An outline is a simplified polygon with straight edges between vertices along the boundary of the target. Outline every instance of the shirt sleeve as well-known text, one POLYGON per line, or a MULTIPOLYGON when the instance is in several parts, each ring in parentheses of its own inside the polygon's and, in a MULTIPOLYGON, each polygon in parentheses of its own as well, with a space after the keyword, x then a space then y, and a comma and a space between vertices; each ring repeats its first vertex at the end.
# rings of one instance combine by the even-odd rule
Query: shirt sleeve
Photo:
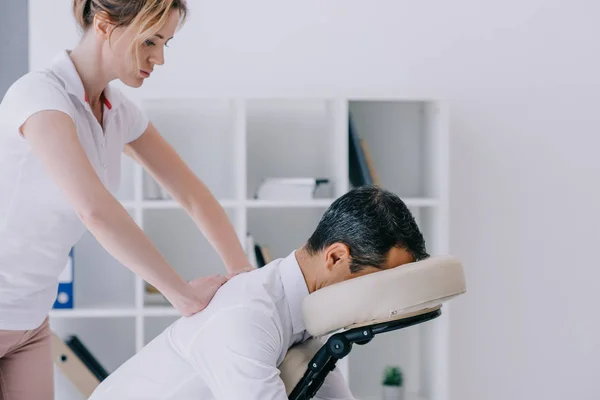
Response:
POLYGON ((191 362, 198 371, 217 400, 243 399, 248 400, 287 400, 284 384, 280 377, 277 365, 282 343, 280 333, 273 318, 265 312, 248 307, 238 307, 230 310, 224 310, 207 321, 191 344, 189 356, 191 362))
POLYGON ((75 122, 75 117, 74 106, 66 90, 61 86, 57 80, 45 72, 40 71, 38 72, 31 72, 23 76, 14 83, 7 91, 0 107, 0 119, 3 125, 10 132, 22 136, 21 128, 28 118, 39 112, 50 110, 63 112, 72 118, 75 122))
POLYGON ((128 128, 126 132, 124 132, 124 144, 129 143, 139 138, 146 130, 149 123, 149 119, 146 114, 138 105, 128 98, 123 95, 123 101, 122 105, 125 109, 125 113, 127 117, 128 124, 128 128))

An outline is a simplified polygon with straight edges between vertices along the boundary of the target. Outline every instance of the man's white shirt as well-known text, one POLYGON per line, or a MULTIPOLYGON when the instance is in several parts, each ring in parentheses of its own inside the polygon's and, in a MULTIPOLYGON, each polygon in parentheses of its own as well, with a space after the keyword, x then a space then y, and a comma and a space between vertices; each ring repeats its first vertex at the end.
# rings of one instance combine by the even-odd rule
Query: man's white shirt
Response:
MULTIPOLYGON (((309 294, 302 272, 293 251, 289 256, 275 261, 256 271, 241 274, 228 281, 217 293, 207 308, 193 316, 179 319, 103 381, 89 400, 117 399, 204 400, 233 400, 237 399, 254 400, 286 400, 287 396, 278 368, 290 347, 309 338, 304 325, 302 313, 302 302, 309 294)), ((327 377, 315 399, 332 400, 349 400, 353 397, 340 371, 336 368, 327 377)))

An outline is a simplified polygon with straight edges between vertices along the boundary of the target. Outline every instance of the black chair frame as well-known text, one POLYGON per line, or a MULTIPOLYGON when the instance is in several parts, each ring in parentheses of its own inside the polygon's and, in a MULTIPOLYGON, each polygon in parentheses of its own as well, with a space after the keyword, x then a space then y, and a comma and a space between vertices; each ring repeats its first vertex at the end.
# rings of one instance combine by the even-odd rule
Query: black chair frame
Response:
POLYGON ((312 358, 303 377, 290 394, 289 400, 308 400, 313 398, 322 385, 328 373, 335 368, 337 361, 347 356, 351 351, 353 344, 362 345, 366 344, 372 340, 374 336, 380 334, 408 327, 435 319, 441 315, 441 310, 439 309, 430 312, 402 319, 385 322, 356 328, 334 334, 327 341, 312 358))

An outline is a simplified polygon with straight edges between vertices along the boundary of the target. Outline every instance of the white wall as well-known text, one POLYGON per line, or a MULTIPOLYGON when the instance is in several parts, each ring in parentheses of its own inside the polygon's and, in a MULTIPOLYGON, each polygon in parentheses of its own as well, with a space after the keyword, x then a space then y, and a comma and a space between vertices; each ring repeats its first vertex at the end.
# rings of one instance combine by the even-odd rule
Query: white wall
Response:
MULTIPOLYGON (((600 321, 594 295, 600 292, 600 270, 596 255, 600 214, 600 159, 596 158, 600 144, 600 56, 598 48, 600 1, 514 0, 487 2, 473 0, 437 1, 407 1, 307 0, 295 2, 268 1, 190 1, 193 13, 187 26, 177 36, 167 54, 167 61, 144 90, 148 94, 170 93, 223 97, 230 95, 349 96, 375 94, 434 95, 448 99, 451 109, 452 136, 451 207, 451 250, 465 262, 470 293, 452 304, 451 400, 560 399, 596 400, 600 391, 600 321)), ((30 62, 34 69, 46 63, 57 50, 74 42, 68 0, 30 0, 30 62), (49 10, 65 10, 51 19, 49 10)))
POLYGON ((28 5, 27 0, 13 1, 8 1, 2 0, 0 3, 0 36, 2 39, 0 49, 0 100, 3 98, 6 91, 15 80, 27 72, 28 64, 28 50, 27 52, 28 38, 27 13, 28 5))

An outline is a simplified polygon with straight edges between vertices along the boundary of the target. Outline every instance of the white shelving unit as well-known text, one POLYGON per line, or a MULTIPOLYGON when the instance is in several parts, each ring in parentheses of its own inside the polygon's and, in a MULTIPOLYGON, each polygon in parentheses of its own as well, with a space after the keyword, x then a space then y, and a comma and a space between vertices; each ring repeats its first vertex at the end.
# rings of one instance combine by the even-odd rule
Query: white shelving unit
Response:
MULTIPOLYGON (((400 195, 415 215, 425 235, 429 253, 447 254, 448 183, 448 137, 445 110, 439 102, 425 99, 286 99, 146 99, 141 104, 161 133, 221 202, 243 243, 247 232, 251 232, 257 242, 268 246, 274 258, 283 257, 303 244, 315 228, 323 212, 333 200, 351 189, 348 177, 348 112, 352 113, 357 134, 366 140, 382 185, 400 195), (252 197, 264 177, 316 177, 328 179, 333 183, 311 201, 280 202, 256 200, 252 197)), ((179 317, 171 306, 150 304, 146 301, 143 282, 104 251, 89 233, 75 247, 74 309, 51 311, 51 326, 59 335, 77 334, 110 372, 115 369, 179 317)), ((383 368, 391 363, 403 369, 407 391, 414 400, 447 400, 447 306, 442 317, 426 324, 379 336, 366 346, 355 346, 349 357, 341 365, 356 397, 363 399, 380 398, 380 382, 383 368)), ((148 199, 150 181, 142 169, 124 156, 121 188, 117 197, 170 263, 185 279, 225 272, 223 263, 191 219, 175 201, 148 199)), ((57 371, 57 398, 68 400, 81 398, 57 371)))

